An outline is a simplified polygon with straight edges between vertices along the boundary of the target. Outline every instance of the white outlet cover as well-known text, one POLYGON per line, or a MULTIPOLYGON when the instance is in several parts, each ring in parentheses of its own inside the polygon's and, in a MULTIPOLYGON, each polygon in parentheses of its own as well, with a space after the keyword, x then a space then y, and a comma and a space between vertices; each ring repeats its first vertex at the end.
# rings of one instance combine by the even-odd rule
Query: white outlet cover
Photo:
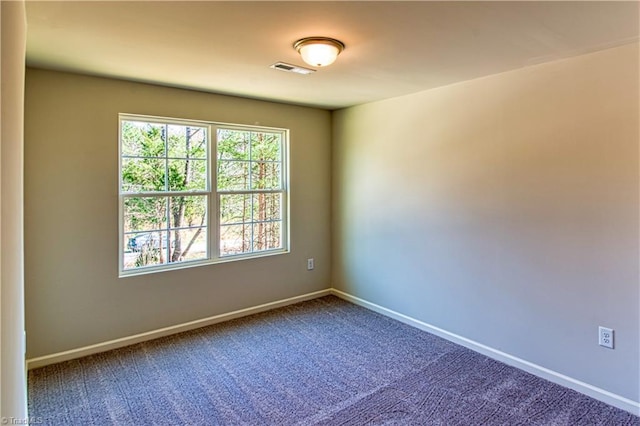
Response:
POLYGON ((598 341, 599 345, 607 348, 614 349, 614 330, 612 329, 600 326, 598 330, 598 341))

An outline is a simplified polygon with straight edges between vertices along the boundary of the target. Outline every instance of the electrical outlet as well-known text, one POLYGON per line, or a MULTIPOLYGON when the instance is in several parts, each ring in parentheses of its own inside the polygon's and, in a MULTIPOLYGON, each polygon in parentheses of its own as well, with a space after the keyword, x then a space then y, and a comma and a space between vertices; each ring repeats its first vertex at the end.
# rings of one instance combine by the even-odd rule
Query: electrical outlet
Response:
POLYGON ((599 345, 607 348, 614 349, 614 330, 612 329, 600 326, 598 330, 599 330, 599 345))
POLYGON ((313 258, 309 258, 308 260, 307 258, 307 270, 313 270, 314 268, 314 260, 313 258))

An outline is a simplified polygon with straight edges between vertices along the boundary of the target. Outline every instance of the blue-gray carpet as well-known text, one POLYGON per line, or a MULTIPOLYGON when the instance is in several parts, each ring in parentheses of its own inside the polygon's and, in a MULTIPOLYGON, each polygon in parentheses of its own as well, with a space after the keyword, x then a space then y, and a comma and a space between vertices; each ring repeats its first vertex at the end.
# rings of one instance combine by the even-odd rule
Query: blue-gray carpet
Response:
POLYGON ((29 416, 48 425, 425 425, 640 425, 640 418, 476 353, 432 335, 334 297, 325 297, 264 313, 34 370, 29 373, 29 416))

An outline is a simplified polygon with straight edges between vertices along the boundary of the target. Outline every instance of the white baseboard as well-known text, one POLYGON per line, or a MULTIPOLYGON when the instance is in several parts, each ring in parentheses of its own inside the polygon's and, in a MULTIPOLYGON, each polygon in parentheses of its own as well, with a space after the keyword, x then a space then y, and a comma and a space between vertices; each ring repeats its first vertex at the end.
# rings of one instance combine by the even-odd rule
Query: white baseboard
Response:
POLYGON ((384 307, 354 296, 336 289, 331 289, 331 294, 353 303, 433 334, 482 354, 511 366, 515 367, 565 387, 569 388, 603 402, 631 413, 640 416, 640 403, 586 383, 498 350, 434 326, 384 307))
POLYGON ((26 360, 27 369, 32 369, 115 349, 166 336, 203 327, 214 324, 262 312, 297 303, 325 296, 331 294, 331 290, 327 289, 264 304, 206 318, 134 335, 92 345, 34 358, 26 360))

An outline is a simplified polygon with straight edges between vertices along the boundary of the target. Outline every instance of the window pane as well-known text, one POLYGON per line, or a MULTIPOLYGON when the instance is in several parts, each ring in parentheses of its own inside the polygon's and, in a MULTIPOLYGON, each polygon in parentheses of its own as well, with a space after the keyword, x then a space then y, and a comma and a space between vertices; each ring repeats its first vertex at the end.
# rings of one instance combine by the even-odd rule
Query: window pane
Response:
POLYGON ((164 197, 128 197, 124 199, 124 232, 130 232, 156 230, 162 228, 166 228, 167 199, 164 197))
POLYGON ((250 142, 250 132, 226 129, 219 129, 217 133, 217 158, 220 160, 249 160, 250 142))
POLYGON ((281 234, 281 222, 268 222, 266 223, 257 223, 253 225, 253 250, 257 251, 275 249, 282 247, 281 242, 282 241, 281 234))
POLYGON ((122 131, 121 135, 122 145, 122 156, 129 156, 152 157, 165 157, 165 144, 164 140, 165 126, 161 124, 149 123, 134 121, 122 121, 122 131))
POLYGON ((207 190, 206 178, 207 174, 206 167, 206 160, 192 159, 178 160, 173 159, 168 160, 169 170, 169 191, 203 191, 207 190))
POLYGON ((123 263, 124 269, 128 269, 154 265, 167 264, 167 232, 163 231, 155 231, 149 232, 133 234, 125 234, 125 247, 123 263))
POLYGON ((170 228, 199 227, 205 225, 208 200, 207 196, 204 195, 200 196, 181 196, 171 197, 170 202, 170 228))
POLYGON ((251 251, 251 225, 241 224, 243 225, 224 225, 220 226, 220 256, 225 256, 244 253, 251 251))
POLYGON ((249 188, 249 162, 229 161, 219 161, 218 164, 217 183, 217 187, 219 191, 230 190, 244 190, 249 188))
POLYGON ((253 132, 251 142, 251 161, 281 161, 281 134, 275 133, 253 132))
POLYGON ((219 199, 220 201, 220 224, 237 224, 251 221, 251 194, 234 194, 232 195, 220 195, 219 199))
POLYGON ((268 193, 264 194, 253 194, 253 221, 266 221, 281 220, 281 205, 282 195, 278 193, 268 193))
POLYGON ((252 189, 281 189, 281 168, 280 163, 272 163, 259 162, 257 163, 252 163, 251 167, 252 179, 252 189))
POLYGON ((205 159, 206 155, 207 129, 203 127, 186 126, 178 125, 168 125, 168 156, 182 158, 196 158, 205 159))
POLYGON ((170 233, 171 236, 170 241, 171 249, 170 262, 179 262, 189 260, 196 260, 208 258, 207 245, 206 246, 207 236, 207 231, 205 227, 187 229, 173 230, 170 233))
POLYGON ((132 192, 165 191, 165 160, 152 158, 138 159, 123 158, 122 161, 122 192, 132 192))
POLYGON ((174 229, 171 233, 171 262, 180 262, 188 260, 195 260, 206 259, 210 256, 207 251, 207 228, 203 227, 198 228, 184 229, 174 229))

